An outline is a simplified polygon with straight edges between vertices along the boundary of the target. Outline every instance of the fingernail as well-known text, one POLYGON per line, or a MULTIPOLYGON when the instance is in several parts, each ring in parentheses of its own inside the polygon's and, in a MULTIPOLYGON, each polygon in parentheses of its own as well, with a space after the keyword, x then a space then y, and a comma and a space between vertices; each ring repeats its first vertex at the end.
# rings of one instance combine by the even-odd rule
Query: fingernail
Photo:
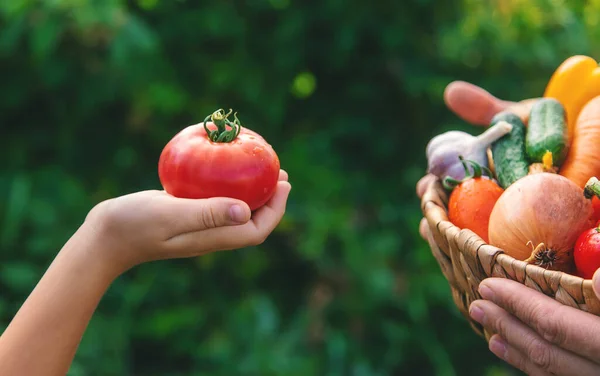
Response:
POLYGON ((479 292, 483 299, 493 301, 494 297, 494 293, 493 292, 490 288, 483 284, 480 284, 479 288, 479 292))
POLYGON ((231 220, 235 222, 241 223, 245 222, 246 217, 244 211, 241 206, 237 205, 234 205, 230 207, 229 212, 231 220))
POLYGON ((472 304, 469 311, 471 318, 478 322, 478 323, 483 324, 485 314, 484 311, 475 304, 472 304))
POLYGON ((496 335, 490 339, 489 346, 490 351, 500 358, 502 359, 506 359, 507 357, 507 345, 500 337, 496 335))

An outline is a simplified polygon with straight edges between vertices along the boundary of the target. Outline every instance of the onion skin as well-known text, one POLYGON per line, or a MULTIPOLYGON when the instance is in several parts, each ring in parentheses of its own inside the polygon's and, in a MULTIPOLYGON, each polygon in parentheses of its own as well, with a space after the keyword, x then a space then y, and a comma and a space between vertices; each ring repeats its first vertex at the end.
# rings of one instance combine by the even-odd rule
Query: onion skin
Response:
POLYGON ((490 217, 488 232, 490 244, 501 249, 507 254, 517 259, 549 269, 571 273, 574 267, 573 254, 574 245, 581 233, 593 226, 592 219, 593 210, 592 201, 584 196, 583 189, 565 177, 554 173, 542 172, 523 177, 508 187, 496 203, 490 217))

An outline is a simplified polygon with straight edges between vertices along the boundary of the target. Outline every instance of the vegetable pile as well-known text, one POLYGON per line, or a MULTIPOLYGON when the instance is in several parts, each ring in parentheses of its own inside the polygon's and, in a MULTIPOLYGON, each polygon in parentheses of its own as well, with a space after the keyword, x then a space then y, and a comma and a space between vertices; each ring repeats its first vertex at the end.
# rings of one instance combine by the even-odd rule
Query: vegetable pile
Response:
POLYGON ((531 101, 530 111, 526 114, 504 110, 494 115, 487 130, 476 136, 457 131, 450 131, 434 137, 427 146, 428 172, 438 177, 449 192, 448 218, 457 227, 473 231, 487 243, 502 249, 516 259, 548 269, 560 271, 589 279, 600 267, 600 182, 597 178, 600 174, 600 138, 600 68, 593 58, 578 55, 569 58, 560 65, 550 79, 543 96, 531 101))

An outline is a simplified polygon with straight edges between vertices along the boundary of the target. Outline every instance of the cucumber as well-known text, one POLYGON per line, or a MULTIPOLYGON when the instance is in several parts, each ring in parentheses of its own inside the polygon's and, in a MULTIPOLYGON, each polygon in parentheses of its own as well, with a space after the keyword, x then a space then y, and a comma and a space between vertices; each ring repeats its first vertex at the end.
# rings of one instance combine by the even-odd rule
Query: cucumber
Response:
POLYGON ((568 149, 568 131, 566 119, 565 110, 561 103, 555 99, 551 98, 543 98, 536 102, 533 106, 530 113, 526 137, 526 151, 529 158, 533 163, 542 163, 545 169, 550 169, 553 167, 560 167, 566 157, 568 149))
POLYGON ((519 179, 527 175, 529 171, 529 162, 526 155, 525 145, 526 131, 526 127, 518 116, 510 112, 502 112, 495 115, 491 122, 491 126, 500 121, 505 121, 512 125, 512 131, 498 140, 491 145, 491 151, 495 172, 499 185, 505 189, 519 179))

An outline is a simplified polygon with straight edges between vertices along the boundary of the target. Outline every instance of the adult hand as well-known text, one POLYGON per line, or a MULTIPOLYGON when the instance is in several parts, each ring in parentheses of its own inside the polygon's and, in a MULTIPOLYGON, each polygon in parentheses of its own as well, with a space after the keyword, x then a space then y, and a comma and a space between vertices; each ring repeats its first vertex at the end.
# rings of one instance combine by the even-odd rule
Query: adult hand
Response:
MULTIPOLYGON (((481 282, 479 291, 483 299, 473 302, 470 307, 470 314, 473 319, 480 323, 489 331, 495 334, 490 338, 489 349, 500 358, 529 375, 587 376, 600 375, 600 317, 566 306, 543 294, 516 282, 507 279, 491 278, 481 282)), ((593 276, 594 293, 600 299, 600 271, 593 276)))
MULTIPOLYGON (((454 81, 447 86, 444 93, 444 100, 447 107, 459 117, 469 123, 475 126, 488 126, 495 115, 502 111, 510 111, 516 114, 526 123, 532 106, 539 98, 526 99, 518 102, 507 101, 499 99, 480 87, 463 81, 454 81)), ((428 174, 419 180, 416 187, 418 197, 421 198, 431 183, 435 180, 434 176, 428 174)), ((420 234, 426 240, 429 231, 427 221, 423 218, 420 224, 420 234)))
POLYGON ((253 213, 245 202, 228 198, 215 198, 194 200, 177 198, 159 190, 143 191, 123 196, 100 203, 88 215, 82 228, 98 243, 102 244, 98 249, 111 254, 104 255, 118 268, 117 273, 121 273, 137 264, 154 260, 197 256, 216 251, 236 249, 261 244, 279 223, 285 211, 287 198, 291 188, 287 173, 281 169, 275 194, 267 204, 253 213))

